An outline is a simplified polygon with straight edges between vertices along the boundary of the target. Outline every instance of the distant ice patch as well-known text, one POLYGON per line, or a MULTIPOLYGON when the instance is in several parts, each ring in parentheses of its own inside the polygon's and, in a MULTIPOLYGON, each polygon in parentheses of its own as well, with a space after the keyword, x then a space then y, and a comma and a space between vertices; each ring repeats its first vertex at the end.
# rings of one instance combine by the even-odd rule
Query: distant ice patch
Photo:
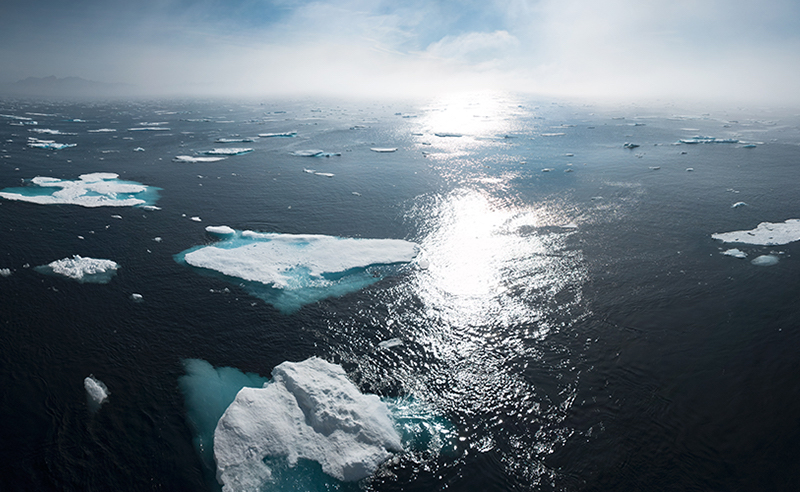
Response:
POLYGON ((100 128, 102 129, 97 129, 87 130, 87 132, 92 133, 109 133, 118 131, 115 129, 106 128, 100 128))
POLYGON ((789 219, 782 223, 761 222, 755 229, 712 234, 712 238, 728 243, 738 243, 770 246, 787 244, 796 241, 800 240, 800 219, 789 219))
POLYGON ((227 236, 235 234, 235 230, 228 226, 222 225, 224 226, 208 226, 205 228, 207 232, 220 236, 227 236))
POLYGON ((93 412, 98 410, 102 404, 106 401, 110 393, 107 387, 103 382, 91 375, 84 379, 84 387, 86 392, 88 405, 93 412))
POLYGON ((88 207, 113 206, 142 206, 153 205, 158 198, 157 188, 130 181, 119 180, 117 174, 111 173, 92 173, 79 176, 79 180, 65 180, 49 177, 36 177, 30 180, 30 186, 0 189, 0 197, 10 200, 22 201, 46 205, 65 204, 70 204, 88 207))
POLYGON ((95 283, 104 284, 110 282, 116 272, 121 266, 115 262, 107 259, 97 259, 75 255, 71 258, 66 258, 54 261, 46 265, 35 267, 35 270, 40 273, 54 275, 59 275, 67 277, 82 283, 95 283))
POLYGON ((72 144, 58 143, 53 140, 43 140, 32 137, 28 137, 28 146, 34 148, 39 148, 49 150, 59 150, 63 149, 77 146, 77 144, 72 144))
POLYGON ((0 277, 7 277, 11 276, 12 272, 11 269, 7 268, 0 268, 0 277))
POLYGON ((297 136, 297 131, 288 131, 290 132, 270 133, 262 133, 257 136, 264 138, 292 138, 297 136))
POLYGON ((176 255, 176 260, 194 267, 223 274, 238 283, 245 281, 244 286, 252 294, 270 303, 283 312, 292 312, 307 304, 357 291, 373 283, 394 270, 394 266, 412 261, 420 250, 417 244, 403 240, 347 238, 319 235, 301 235, 236 231, 216 244, 193 248, 176 255))
POLYGON ((395 147, 393 148, 370 148, 371 151, 379 153, 389 153, 396 152, 397 148, 395 147))
POLYGON ((217 138, 214 143, 247 143, 254 142, 254 139, 250 138, 217 138))
POLYGON ((695 137, 684 139, 680 139, 679 143, 685 144, 726 143, 739 143, 738 139, 729 138, 725 138, 719 139, 714 137, 704 136, 693 136, 695 137))
POLYGON ((203 152, 207 155, 218 156, 228 156, 239 155, 249 153, 255 149, 249 148, 216 148, 211 150, 203 152))
POLYGON ((292 152, 292 155, 302 157, 328 157, 341 156, 341 153, 336 153, 326 152, 322 150, 316 149, 310 149, 306 150, 300 150, 292 152))
POLYGON ((75 133, 66 132, 62 132, 59 130, 39 128, 35 128, 33 129, 29 129, 30 132, 33 132, 41 134, 58 135, 78 135, 75 133))
POLYGON ((742 259, 747 257, 746 253, 738 249, 733 248, 735 249, 729 249, 722 252, 721 254, 734 257, 736 258, 740 258, 742 259))
POLYGON ((158 127, 142 127, 128 128, 128 131, 170 131, 170 128, 157 126, 158 127))
POLYGON ((177 156, 172 160, 175 162, 193 163, 204 162, 217 162, 226 159, 226 157, 201 157, 181 155, 182 156, 177 156))

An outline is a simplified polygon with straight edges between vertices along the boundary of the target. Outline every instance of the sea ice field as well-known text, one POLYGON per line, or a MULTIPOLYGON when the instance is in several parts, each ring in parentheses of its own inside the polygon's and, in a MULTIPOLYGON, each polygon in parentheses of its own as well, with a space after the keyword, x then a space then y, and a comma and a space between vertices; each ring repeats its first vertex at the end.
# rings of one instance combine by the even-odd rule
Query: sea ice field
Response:
POLYGON ((0 490, 338 491, 553 491, 798 490, 800 448, 800 330, 800 191, 800 112, 783 109, 571 102, 500 92, 482 92, 413 100, 354 101, 320 99, 65 101, 0 98, 0 437, 4 444, 0 490))

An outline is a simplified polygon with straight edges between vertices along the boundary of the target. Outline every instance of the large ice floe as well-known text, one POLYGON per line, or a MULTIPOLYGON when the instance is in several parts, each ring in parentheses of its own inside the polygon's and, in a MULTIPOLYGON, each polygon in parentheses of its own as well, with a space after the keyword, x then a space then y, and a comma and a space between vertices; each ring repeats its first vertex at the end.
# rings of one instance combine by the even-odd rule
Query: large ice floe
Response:
POLYGON ((118 175, 113 173, 93 173, 80 175, 78 180, 64 180, 56 178, 38 176, 30 180, 30 186, 7 188, 0 190, 0 197, 10 200, 22 201, 45 205, 70 204, 88 207, 115 206, 152 206, 158 199, 157 188, 144 185, 136 182, 120 180, 118 175))
POLYGON ((323 235, 301 235, 236 231, 226 226, 210 226, 205 230, 223 240, 213 244, 192 248, 176 255, 176 260, 206 271, 217 272, 242 285, 252 294, 268 302, 283 312, 290 313, 305 305, 330 297, 335 297, 359 290, 375 282, 392 271, 394 266, 411 262, 418 255, 419 245, 404 240, 388 239, 343 238, 323 235))
POLYGON ((195 433, 195 445, 207 470, 213 470, 224 491, 257 490, 340 490, 341 482, 357 481, 372 475, 383 462, 405 449, 425 451, 434 456, 452 449, 456 436, 451 424, 408 398, 390 399, 362 393, 348 378, 342 367, 313 357, 301 362, 285 362, 272 369, 272 380, 231 368, 214 368, 205 361, 194 359, 184 361, 186 373, 178 381, 185 398, 188 420, 195 433))
POLYGON ((39 148, 49 150, 61 150, 66 148, 75 147, 77 144, 58 143, 53 140, 45 140, 39 139, 32 137, 28 137, 28 146, 34 148, 39 148))
POLYGON ((769 246, 782 245, 800 240, 800 219, 789 219, 784 222, 778 223, 762 222, 754 229, 712 234, 712 238, 728 243, 738 243, 769 246))
POLYGON ((104 383, 92 375, 90 375, 84 379, 84 385, 87 395, 87 401, 91 409, 95 411, 106 401, 110 393, 109 393, 108 389, 104 383))
POLYGON ((82 283, 99 283, 104 284, 109 282, 121 266, 115 262, 107 259, 97 259, 75 255, 71 258, 66 258, 54 261, 46 265, 35 267, 36 271, 43 274, 58 275, 67 277, 82 283))

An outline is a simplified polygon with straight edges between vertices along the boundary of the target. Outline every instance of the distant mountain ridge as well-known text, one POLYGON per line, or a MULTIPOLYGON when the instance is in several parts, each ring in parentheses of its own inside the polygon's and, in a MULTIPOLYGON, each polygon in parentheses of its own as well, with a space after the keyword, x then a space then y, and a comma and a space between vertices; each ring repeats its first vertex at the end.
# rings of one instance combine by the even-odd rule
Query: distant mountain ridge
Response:
POLYGON ((83 98, 92 97, 103 97, 129 95, 136 92, 136 86, 131 84, 107 83, 88 80, 78 77, 70 77, 58 78, 54 76, 46 77, 30 77, 13 83, 0 86, 0 94, 15 96, 75 97, 83 98))

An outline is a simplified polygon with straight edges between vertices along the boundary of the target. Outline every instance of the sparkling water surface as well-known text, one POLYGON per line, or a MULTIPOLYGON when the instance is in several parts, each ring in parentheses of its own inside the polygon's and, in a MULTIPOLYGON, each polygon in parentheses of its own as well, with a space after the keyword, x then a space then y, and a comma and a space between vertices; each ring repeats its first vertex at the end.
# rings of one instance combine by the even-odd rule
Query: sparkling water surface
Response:
POLYGON ((0 199, 0 367, 3 456, 2 490, 218 490, 213 461, 198 448, 195 416, 207 409, 184 393, 188 360, 198 360, 250 374, 233 379, 261 384, 279 363, 318 357, 341 365, 359 389, 393 402, 413 401, 415 416, 424 411, 447 438, 407 447, 362 481, 347 484, 325 476, 314 462, 275 466, 283 480, 263 489, 324 490, 795 490, 800 481, 794 466, 800 453, 800 390, 797 244, 766 246, 721 243, 710 235, 799 217, 800 119, 795 113, 737 109, 691 112, 675 107, 605 106, 544 101, 502 93, 472 93, 422 101, 373 103, 315 100, 238 102, 193 100, 78 103, 2 100, 0 124, 0 190, 28 188, 37 175, 67 180, 98 171, 158 189, 151 207, 83 207, 69 204, 43 205, 0 199), (421 250, 412 264, 360 271, 371 279, 355 292, 312 298, 295 310, 281 309, 233 278, 202 274, 175 259, 175 254, 220 240, 204 228, 209 225, 261 232, 413 241, 421 250), (37 273, 36 267, 76 255, 115 261, 120 267, 106 285, 37 273), (203 156, 216 149, 243 145, 254 150, 213 162, 175 162, 175 156, 203 156), (83 381, 90 375, 107 386, 108 396, 99 406, 88 399, 83 381), (56 150, 28 146, 29 136, 77 145, 56 150), (770 267, 750 263, 762 254, 778 258, 770 267), (721 254, 734 246, 748 255, 743 259, 721 254))

